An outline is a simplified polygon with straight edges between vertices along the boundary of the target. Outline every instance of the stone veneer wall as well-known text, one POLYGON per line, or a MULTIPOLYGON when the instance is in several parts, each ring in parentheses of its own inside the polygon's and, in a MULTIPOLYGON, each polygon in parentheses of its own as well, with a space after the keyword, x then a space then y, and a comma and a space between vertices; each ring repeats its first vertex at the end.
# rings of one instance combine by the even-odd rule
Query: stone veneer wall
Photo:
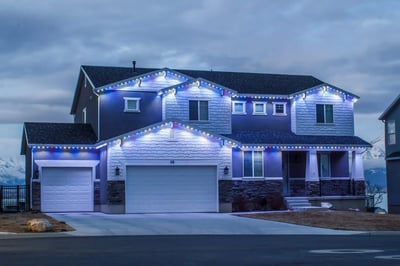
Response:
POLYGON ((307 181, 305 185, 306 189, 306 195, 309 196, 320 196, 321 194, 321 183, 317 181, 307 181))
POLYGON ((283 209, 282 186, 282 180, 219 180, 219 204, 232 204, 232 212, 264 210, 274 210, 283 209))
POLYGON ((304 179, 302 180, 290 180, 290 192, 289 192, 291 196, 305 196, 306 194, 306 190, 305 181, 304 179))
POLYGON ((352 195, 351 191, 350 190, 350 180, 321 180, 321 192, 322 196, 339 196, 352 195))
POLYGON ((366 192, 365 193, 366 187, 364 179, 359 181, 353 181, 353 191, 354 195, 359 196, 365 196, 366 192))
POLYGON ((112 205, 124 205, 125 203, 125 181, 124 181, 118 180, 120 181, 107 181, 107 204, 112 205))
POLYGON ((94 195, 94 210, 97 211, 99 210, 98 207, 101 203, 100 198, 101 191, 100 182, 94 182, 93 190, 94 194, 93 197, 94 195))
POLYGON ((41 183, 39 182, 32 182, 32 210, 35 211, 40 211, 41 209, 41 183))

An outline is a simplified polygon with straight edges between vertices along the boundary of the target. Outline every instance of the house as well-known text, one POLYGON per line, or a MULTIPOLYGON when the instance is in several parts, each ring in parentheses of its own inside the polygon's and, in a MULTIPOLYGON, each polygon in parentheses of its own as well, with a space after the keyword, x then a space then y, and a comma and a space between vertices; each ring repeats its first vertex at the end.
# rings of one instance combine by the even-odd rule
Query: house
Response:
POLYGON ((400 133, 400 93, 396 99, 392 102, 382 114, 378 119, 383 121, 385 125, 385 153, 387 178, 388 206, 388 213, 400 213, 400 133))
POLYGON ((364 207, 365 193, 362 154, 371 145, 354 135, 353 105, 359 99, 356 95, 309 76, 186 70, 137 68, 134 63, 132 67, 81 66, 71 110, 75 123, 24 123, 21 153, 26 156, 26 183, 31 186, 31 208, 45 212, 98 211, 109 213, 198 212, 222 212, 276 209, 281 208, 283 197, 303 197, 314 204, 329 200, 337 208, 364 207))

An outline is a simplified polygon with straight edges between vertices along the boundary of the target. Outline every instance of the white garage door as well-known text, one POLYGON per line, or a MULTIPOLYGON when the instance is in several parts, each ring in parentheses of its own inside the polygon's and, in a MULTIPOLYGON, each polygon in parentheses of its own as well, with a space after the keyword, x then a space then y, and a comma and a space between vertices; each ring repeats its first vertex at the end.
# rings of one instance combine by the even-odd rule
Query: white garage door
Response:
POLYGON ((41 186, 41 210, 44 212, 59 212, 82 211, 93 211, 93 200, 92 177, 92 168, 82 167, 42 167, 41 186))
POLYGON ((127 168, 126 187, 126 213, 178 212, 217 212, 217 189, 216 166, 132 166, 127 168))

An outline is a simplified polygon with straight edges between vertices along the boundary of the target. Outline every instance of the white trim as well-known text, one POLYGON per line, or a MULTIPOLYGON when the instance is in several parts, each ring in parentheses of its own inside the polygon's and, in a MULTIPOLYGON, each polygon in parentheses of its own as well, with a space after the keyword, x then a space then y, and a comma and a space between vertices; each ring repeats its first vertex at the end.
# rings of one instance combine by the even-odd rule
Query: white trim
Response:
POLYGON ((247 114, 246 109, 246 101, 239 101, 233 100, 232 103, 232 114, 247 114), (242 104, 242 111, 235 111, 235 104, 242 104))
POLYGON ((85 106, 82 110, 82 123, 86 124, 87 118, 87 109, 85 106))
POLYGON ((124 112, 140 112, 140 102, 141 98, 139 97, 124 97, 124 112), (128 105, 129 100, 130 101, 136 101, 136 108, 134 109, 130 109, 128 105))
POLYGON ((95 167, 98 163, 99 165, 99 161, 95 160, 35 160, 35 163, 40 167, 95 167))
POLYGON ((267 102, 255 101, 251 102, 253 103, 253 113, 251 114, 256 115, 267 115, 267 102), (263 111, 261 112, 257 112, 256 109, 256 105, 262 105, 263 107, 263 111))
POLYGON ((273 115, 278 116, 287 116, 287 102, 272 102, 273 104, 273 115), (277 113, 276 110, 276 106, 278 105, 283 105, 283 113, 277 113))

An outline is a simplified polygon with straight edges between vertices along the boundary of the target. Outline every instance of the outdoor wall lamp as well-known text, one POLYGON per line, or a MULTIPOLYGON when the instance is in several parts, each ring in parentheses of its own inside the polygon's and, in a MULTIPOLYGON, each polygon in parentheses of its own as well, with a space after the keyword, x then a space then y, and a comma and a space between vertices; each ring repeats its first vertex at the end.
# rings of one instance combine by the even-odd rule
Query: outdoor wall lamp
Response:
POLYGON ((115 169, 115 176, 120 176, 120 168, 117 166, 115 169))
POLYGON ((224 170, 223 171, 224 175, 228 175, 229 174, 229 170, 228 166, 225 166, 224 170))

